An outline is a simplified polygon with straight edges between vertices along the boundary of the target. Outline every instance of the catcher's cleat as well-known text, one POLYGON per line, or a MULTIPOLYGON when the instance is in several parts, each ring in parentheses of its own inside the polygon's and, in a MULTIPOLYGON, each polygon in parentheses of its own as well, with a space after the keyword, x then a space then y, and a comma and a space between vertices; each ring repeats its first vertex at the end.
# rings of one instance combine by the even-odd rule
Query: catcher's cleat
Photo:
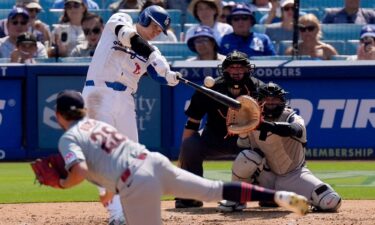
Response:
POLYGON ((201 207, 203 206, 203 202, 201 201, 194 200, 190 199, 180 199, 176 198, 175 204, 175 208, 196 208, 201 207))
POLYGON ((108 225, 126 225, 125 218, 121 217, 121 218, 114 219, 110 221, 108 225))
POLYGON ((274 198, 275 202, 280 206, 285 208, 300 215, 304 215, 308 212, 309 206, 308 202, 306 198, 306 197, 299 195, 293 192, 281 191, 277 191, 274 198))
POLYGON ((234 201, 225 200, 223 200, 219 202, 218 208, 220 212, 229 212, 240 211, 244 210, 247 206, 246 203, 232 202, 234 201))

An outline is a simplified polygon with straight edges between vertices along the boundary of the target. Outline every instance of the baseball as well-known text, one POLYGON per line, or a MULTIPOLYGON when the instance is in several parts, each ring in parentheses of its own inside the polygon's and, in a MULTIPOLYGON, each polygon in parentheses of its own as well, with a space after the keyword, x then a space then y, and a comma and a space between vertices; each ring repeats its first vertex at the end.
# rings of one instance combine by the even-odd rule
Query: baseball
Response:
POLYGON ((213 87, 215 83, 215 79, 214 78, 210 76, 206 76, 204 80, 204 85, 209 88, 213 87))

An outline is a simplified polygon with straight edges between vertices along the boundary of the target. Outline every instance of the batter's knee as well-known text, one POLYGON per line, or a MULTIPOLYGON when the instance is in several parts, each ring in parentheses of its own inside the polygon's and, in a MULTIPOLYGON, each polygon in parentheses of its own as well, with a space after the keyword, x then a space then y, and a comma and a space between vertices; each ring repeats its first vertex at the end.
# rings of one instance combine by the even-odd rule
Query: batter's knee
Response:
POLYGON ((323 183, 315 187, 315 188, 312 193, 312 203, 315 208, 319 211, 335 212, 336 211, 340 208, 341 204, 341 200, 342 200, 338 193, 334 191, 330 185, 323 183))
POLYGON ((234 162, 233 161, 232 172, 232 180, 251 182, 252 178, 263 170, 263 168, 265 161, 263 152, 262 152, 258 149, 254 149, 252 150, 244 150, 238 154, 234 162))

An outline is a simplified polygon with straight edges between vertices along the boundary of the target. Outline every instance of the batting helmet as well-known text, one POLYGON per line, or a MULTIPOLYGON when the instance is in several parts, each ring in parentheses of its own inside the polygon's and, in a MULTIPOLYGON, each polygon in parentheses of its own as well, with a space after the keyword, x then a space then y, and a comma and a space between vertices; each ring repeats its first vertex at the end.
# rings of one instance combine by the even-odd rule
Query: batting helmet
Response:
POLYGON ((156 5, 152 5, 143 10, 139 16, 139 18, 138 23, 144 27, 150 26, 151 20, 153 21, 163 30, 164 34, 167 34, 167 29, 168 29, 171 22, 171 21, 170 17, 168 13, 165 9, 161 7, 156 5))
POLYGON ((280 99, 281 103, 278 105, 271 107, 267 107, 267 105, 264 105, 263 109, 263 113, 266 118, 277 118, 281 115, 284 110, 286 106, 286 100, 287 102, 286 96, 287 92, 278 85, 272 82, 271 82, 264 84, 260 85, 259 89, 258 90, 258 101, 261 102, 267 97, 276 97, 280 99))
POLYGON ((218 70, 220 75, 224 76, 225 81, 227 82, 230 87, 236 88, 240 88, 245 85, 245 83, 249 82, 250 78, 255 67, 255 65, 250 63, 250 61, 245 53, 238 51, 235 50, 227 55, 225 59, 221 65, 218 65, 218 70), (234 64, 239 64, 244 66, 249 69, 248 70, 244 75, 242 79, 240 80, 236 80, 232 79, 231 74, 225 70, 230 66, 234 64))

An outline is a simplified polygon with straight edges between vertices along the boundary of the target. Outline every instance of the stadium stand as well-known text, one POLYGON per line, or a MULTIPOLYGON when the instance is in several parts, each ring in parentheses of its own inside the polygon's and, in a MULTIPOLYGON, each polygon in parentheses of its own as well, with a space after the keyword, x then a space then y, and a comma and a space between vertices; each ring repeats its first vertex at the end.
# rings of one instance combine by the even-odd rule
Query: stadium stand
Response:
POLYGON ((185 24, 195 24, 199 23, 192 14, 188 13, 187 12, 186 20, 185 24))
POLYGON ((169 43, 157 42, 153 42, 153 43, 161 52, 163 54, 166 56, 167 60, 184 60, 188 58, 196 55, 194 52, 190 51, 190 50, 186 44, 187 43, 178 42, 180 43, 169 43))
POLYGON ((14 0, 3 0, 1 1, 0 2, 0 9, 10 9, 14 6, 15 2, 14 0))
MULTIPOLYGON (((301 8, 317 7, 315 6, 317 6, 322 9, 326 8, 339 7, 343 7, 344 3, 344 0, 301 0, 300 2, 301 8)), ((361 0, 361 7, 366 8, 374 8, 375 6, 375 1, 373 0, 361 0)))
POLYGON ((348 40, 346 43, 346 52, 344 52, 348 55, 355 55, 357 53, 357 49, 359 45, 359 40, 348 40))
POLYGON ((8 15, 11 10, 11 6, 10 8, 1 8, 0 11, 0 19, 8 18, 7 17, 8 15))
POLYGON ((357 39, 360 33, 361 29, 363 25, 357 24, 322 24, 321 26, 323 35, 322 39, 325 40, 348 40, 357 39))

